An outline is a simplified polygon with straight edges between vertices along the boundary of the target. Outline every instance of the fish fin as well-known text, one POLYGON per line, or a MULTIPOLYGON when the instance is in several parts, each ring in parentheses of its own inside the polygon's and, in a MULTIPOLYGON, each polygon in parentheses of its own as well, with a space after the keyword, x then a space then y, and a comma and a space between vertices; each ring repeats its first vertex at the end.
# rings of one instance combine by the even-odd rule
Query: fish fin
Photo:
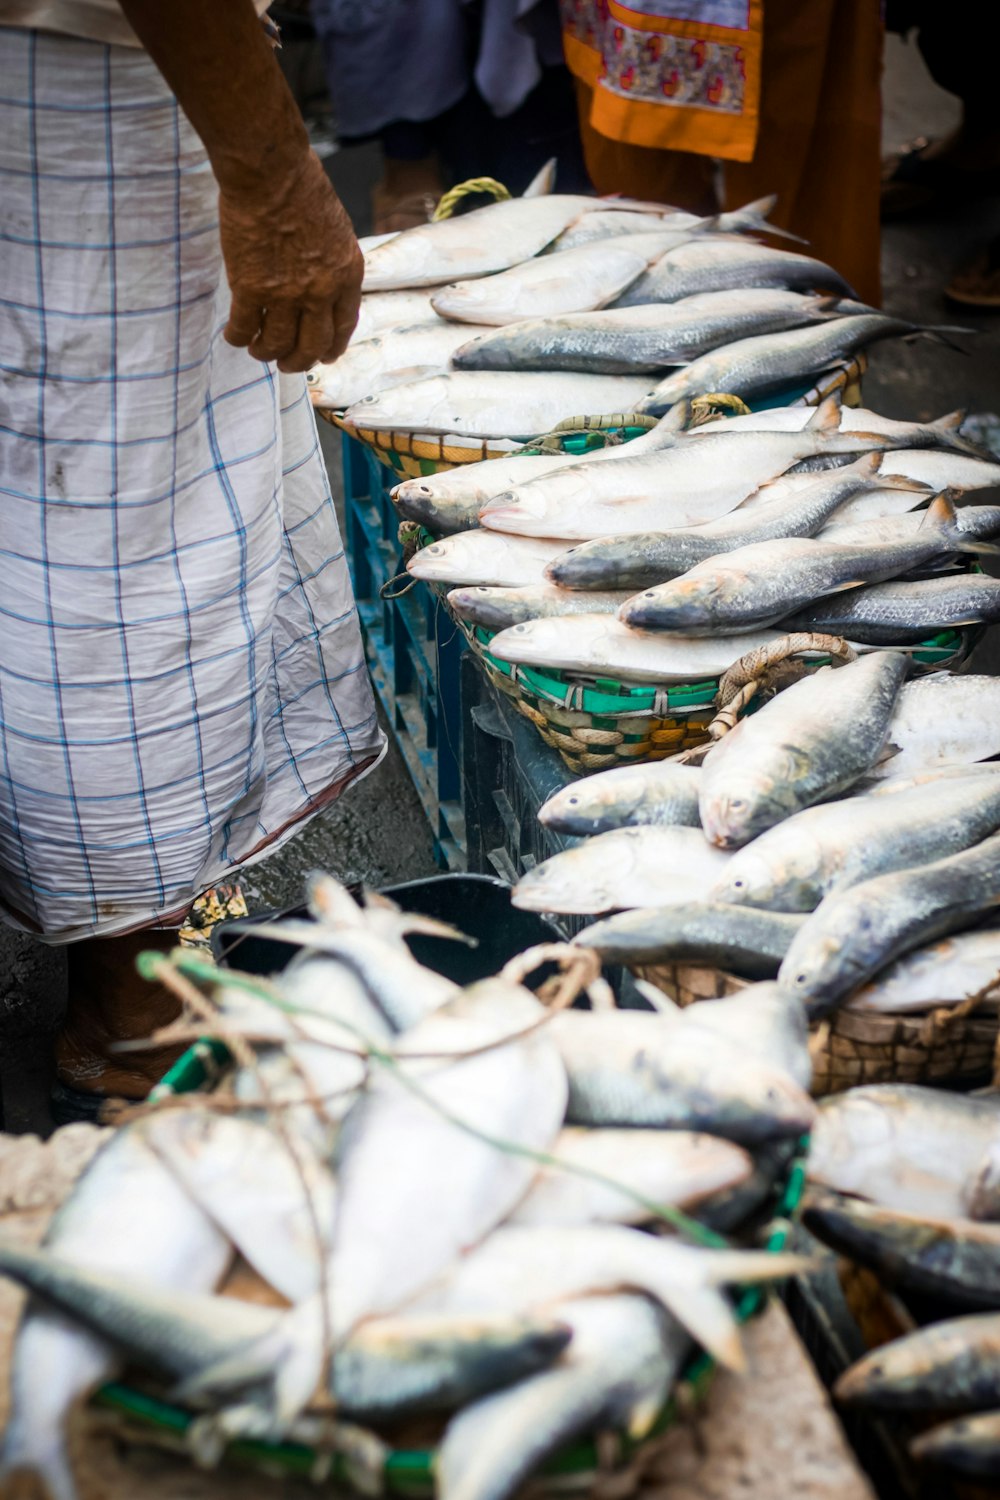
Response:
POLYGON ((952 495, 957 492, 945 490, 937 494, 928 507, 921 522, 919 530, 932 529, 950 530, 958 526, 958 519, 952 495))
POLYGON ((968 414, 966 408, 959 408, 936 419, 926 424, 931 428, 941 431, 958 431, 968 414))
POLYGON ((963 355, 967 355, 971 352, 960 343, 956 343, 952 335, 966 336, 975 334, 978 330, 956 325, 915 325, 910 332, 903 333, 899 336, 907 342, 920 338, 927 338, 963 355))
POLYGON ((718 216, 724 229, 750 230, 761 231, 802 244, 809 243, 806 239, 789 230, 770 224, 768 217, 777 204, 777 194, 770 194, 727 213, 718 216))
POLYGON ((731 1307, 725 1296, 711 1286, 685 1286, 681 1292, 680 1288, 669 1310, 696 1340, 723 1366, 737 1373, 742 1373, 747 1366, 739 1329, 731 1307))
POLYGON ((553 193, 557 172, 557 157, 550 157, 532 179, 522 193, 522 197, 527 198, 545 196, 553 193))
POLYGON ((841 300, 836 294, 820 294, 807 298, 806 307, 814 313, 833 318, 834 317, 842 316, 841 300))
POLYGON ((877 766, 887 763, 902 753, 902 747, 891 741, 887 741, 883 746, 874 764, 877 766))
POLYGON ((841 411, 841 403, 838 395, 834 394, 824 399, 819 405, 802 430, 809 431, 835 431, 839 430, 841 411))
POLYGON ((658 1391, 654 1393, 645 1395, 633 1404, 628 1413, 626 1429, 633 1441, 641 1441, 648 1436, 663 1409, 662 1393, 658 1391))

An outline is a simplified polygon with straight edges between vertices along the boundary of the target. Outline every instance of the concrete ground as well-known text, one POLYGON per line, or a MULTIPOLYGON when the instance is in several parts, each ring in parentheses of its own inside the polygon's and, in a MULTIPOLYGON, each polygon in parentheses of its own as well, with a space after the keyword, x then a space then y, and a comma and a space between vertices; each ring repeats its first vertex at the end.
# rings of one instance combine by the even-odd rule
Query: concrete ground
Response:
MULTIPOLYGON (((1000 412, 1000 317, 957 315, 940 293, 951 268, 991 234, 1000 233, 1000 200, 886 227, 883 242, 885 308, 923 323, 958 322, 978 330, 966 355, 926 341, 879 346, 865 384, 865 403, 890 416, 930 419, 961 405, 980 412, 1000 412)), ((382 767, 275 856, 246 872, 243 883, 254 906, 283 906, 298 900, 302 872, 319 866, 375 886, 433 872, 431 841, 420 803, 398 754, 393 749, 382 767)), ((64 1004, 65 968, 62 953, 0 927, 0 1077, 8 1130, 46 1130, 50 1041, 64 1004)), ((890 37, 886 47, 884 144, 888 150, 919 135, 939 135, 950 128, 957 117, 957 102, 932 84, 915 46, 890 37)), ((361 234, 370 230, 369 192, 378 172, 378 148, 370 145, 338 151, 327 159, 328 170, 361 234)), ((333 430, 321 423, 321 439, 334 486, 339 489, 338 439, 333 430)), ((978 670, 1000 671, 998 645, 988 640, 977 655, 978 670)), ((288 69, 310 73, 311 59, 286 48, 288 69)))

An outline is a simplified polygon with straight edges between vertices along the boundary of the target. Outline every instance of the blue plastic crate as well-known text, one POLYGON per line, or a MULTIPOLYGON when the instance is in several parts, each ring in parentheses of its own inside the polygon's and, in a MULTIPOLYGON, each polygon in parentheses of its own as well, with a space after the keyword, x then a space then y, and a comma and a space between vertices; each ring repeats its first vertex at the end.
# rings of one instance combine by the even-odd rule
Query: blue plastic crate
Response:
POLYGON ((463 871, 466 866, 466 835, 461 801, 459 663, 466 642, 435 594, 422 582, 398 597, 383 599, 379 592, 401 569, 397 513, 388 492, 398 480, 391 470, 380 464, 363 444, 342 434, 346 529, 345 541, 372 680, 432 828, 437 862, 444 868, 463 871))

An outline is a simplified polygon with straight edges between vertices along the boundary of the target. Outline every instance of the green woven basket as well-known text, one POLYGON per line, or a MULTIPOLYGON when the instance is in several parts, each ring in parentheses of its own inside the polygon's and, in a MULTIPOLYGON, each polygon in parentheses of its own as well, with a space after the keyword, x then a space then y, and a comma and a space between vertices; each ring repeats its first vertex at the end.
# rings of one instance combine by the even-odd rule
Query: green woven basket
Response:
MULTIPOLYGON (((94 1404, 121 1417, 131 1435, 175 1449, 199 1414, 118 1381, 101 1386, 92 1399, 94 1404)), ((351 1476, 345 1460, 300 1443, 238 1440, 226 1447, 226 1458, 276 1475, 322 1477, 332 1490, 350 1485, 351 1476)), ((202 1040, 185 1052, 150 1097, 154 1100, 213 1088, 232 1061, 226 1046, 217 1040, 202 1040)), ((692 1357, 675 1392, 645 1439, 635 1440, 622 1433, 617 1436, 616 1463, 625 1464, 647 1442, 669 1429, 690 1398, 702 1398, 715 1372, 715 1361, 705 1353, 692 1357)), ((432 1448, 391 1449, 386 1459, 382 1479, 385 1490, 397 1494, 427 1495, 433 1492, 436 1450, 432 1448)), ((786 1249, 792 1230, 792 1220, 804 1191, 809 1137, 803 1137, 776 1202, 766 1249, 776 1254, 786 1249)), ((554 1455, 541 1470, 545 1479, 561 1488, 567 1481, 580 1483, 606 1466, 606 1455, 599 1456, 595 1440, 583 1440, 554 1455)), ((736 1304, 736 1318, 743 1324, 762 1308, 767 1293, 758 1286, 742 1290, 736 1304)))

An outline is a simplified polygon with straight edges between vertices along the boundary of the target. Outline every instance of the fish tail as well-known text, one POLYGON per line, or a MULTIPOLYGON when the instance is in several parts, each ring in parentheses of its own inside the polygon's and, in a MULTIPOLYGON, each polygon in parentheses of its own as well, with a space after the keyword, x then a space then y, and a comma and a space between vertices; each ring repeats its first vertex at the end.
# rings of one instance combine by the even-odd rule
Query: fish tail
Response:
POLYGON ((700 1268, 707 1282, 713 1285, 751 1284, 783 1279, 815 1270, 817 1263, 814 1257, 803 1254, 745 1250, 712 1250, 704 1252, 700 1268))
POLYGON ((802 244, 809 243, 806 239, 788 230, 770 223, 768 217, 777 204, 777 194, 770 194, 747 204, 738 209, 717 216, 719 222, 718 227, 727 230, 764 232, 802 244))
POLYGON ((964 345, 955 341, 953 335, 967 336, 976 334, 977 330, 957 325, 910 325, 909 331, 904 332, 900 335, 905 341, 922 337, 928 338, 956 352, 966 355, 970 352, 964 345))

